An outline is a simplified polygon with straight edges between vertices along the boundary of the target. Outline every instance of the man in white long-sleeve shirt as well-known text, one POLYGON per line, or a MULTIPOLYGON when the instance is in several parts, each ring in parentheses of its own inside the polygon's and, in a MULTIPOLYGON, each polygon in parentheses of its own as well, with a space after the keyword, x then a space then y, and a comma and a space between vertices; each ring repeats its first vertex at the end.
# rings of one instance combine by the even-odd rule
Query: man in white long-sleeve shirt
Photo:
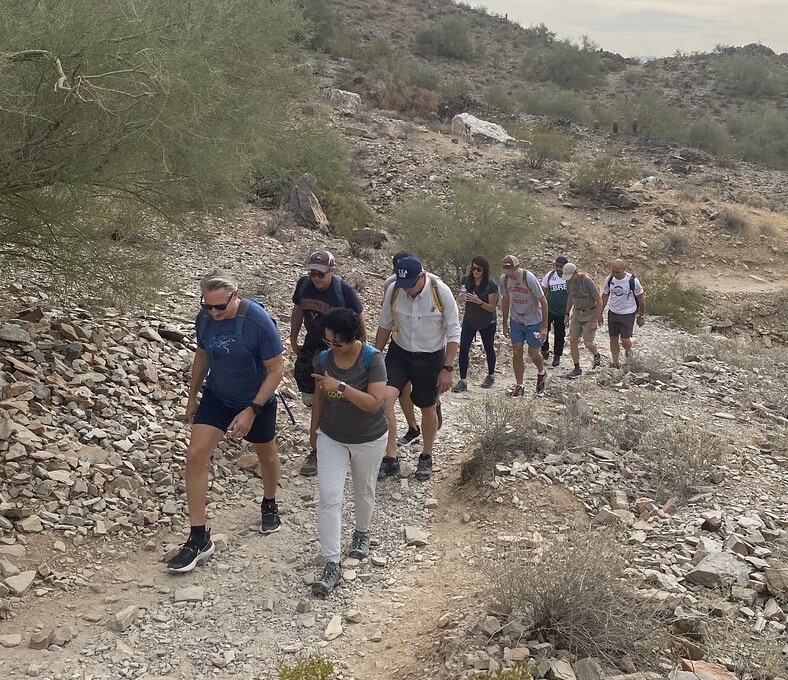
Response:
POLYGON ((397 262, 395 283, 385 292, 375 344, 382 351, 391 336, 392 340, 386 358, 387 380, 386 399, 389 433, 386 455, 381 465, 379 479, 399 474, 399 468, 396 449, 396 426, 394 403, 409 380, 412 384, 411 400, 421 410, 423 447, 415 475, 418 480, 426 480, 431 476, 433 446, 438 425, 436 405, 439 395, 451 388, 453 366, 459 346, 461 330, 457 305, 450 289, 437 277, 424 271, 421 261, 414 257, 405 257, 397 262))

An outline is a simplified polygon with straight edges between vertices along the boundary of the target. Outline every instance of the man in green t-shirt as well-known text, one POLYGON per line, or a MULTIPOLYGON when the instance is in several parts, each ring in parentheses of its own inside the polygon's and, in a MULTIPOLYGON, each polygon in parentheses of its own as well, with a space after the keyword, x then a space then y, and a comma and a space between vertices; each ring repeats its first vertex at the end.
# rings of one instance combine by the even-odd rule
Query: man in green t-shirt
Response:
POLYGON ((556 258, 554 269, 547 273, 541 283, 547 298, 548 308, 548 335, 541 348, 541 354, 546 361, 549 357, 549 334, 551 325, 554 331, 554 345, 552 367, 559 366, 564 347, 565 337, 565 330, 564 319, 569 292, 563 274, 563 266, 569 261, 565 256, 561 255, 556 258))

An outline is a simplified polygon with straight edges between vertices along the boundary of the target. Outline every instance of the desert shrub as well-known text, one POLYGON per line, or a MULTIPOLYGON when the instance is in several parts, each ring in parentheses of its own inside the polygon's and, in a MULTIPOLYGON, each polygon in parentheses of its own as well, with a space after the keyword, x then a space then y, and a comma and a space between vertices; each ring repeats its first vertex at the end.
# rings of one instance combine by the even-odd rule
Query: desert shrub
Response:
POLYGON ((734 235, 744 235, 748 230, 748 225, 746 217, 743 212, 735 208, 727 208, 721 211, 715 222, 722 231, 734 235))
POLYGON ((760 55, 737 53, 721 59, 715 70, 718 84, 732 92, 747 97, 783 95, 788 87, 788 71, 760 55))
POLYGON ((470 34, 469 23, 463 16, 453 15, 444 18, 428 26, 424 27, 417 32, 415 39, 417 53, 427 56, 442 56, 466 61, 472 59, 474 55, 474 49, 470 34))
POLYGON ((695 291, 683 288, 677 276, 665 273, 651 273, 640 276, 646 297, 646 308, 647 314, 665 317, 682 327, 689 328, 695 328, 698 323, 698 314, 702 306, 702 296, 695 291))
POLYGON ((395 79, 386 87, 377 92, 375 96, 375 104, 379 109, 393 110, 413 118, 428 118, 437 113, 439 98, 436 93, 424 88, 409 84, 403 80, 395 79))
POLYGON ((689 238, 683 233, 676 231, 672 231, 664 235, 663 240, 664 246, 666 253, 672 257, 679 257, 684 255, 688 252, 690 244, 689 238))
POLYGON ((595 196, 605 196, 610 194, 614 188, 634 179, 641 173, 636 166, 625 158, 621 150, 614 145, 610 145, 595 157, 581 164, 573 178, 573 185, 582 192, 591 194, 595 196))
POLYGON ((263 231, 267 236, 274 237, 284 228, 291 224, 291 218, 287 211, 281 209, 277 209, 266 213, 263 231))
POLYGON ((460 484, 471 482, 478 484, 494 476, 496 464, 508 464, 518 455, 532 455, 539 450, 536 427, 530 409, 524 408, 522 402, 513 399, 487 397, 484 402, 475 402, 466 408, 466 415, 475 444, 473 454, 463 462, 460 472, 460 484))
POLYGON ((637 449, 638 456, 642 462, 650 488, 644 491, 655 494, 661 501, 671 497, 686 498, 694 493, 694 487, 718 482, 724 477, 719 467, 726 464, 729 454, 729 448, 721 439, 710 432, 684 423, 674 423, 663 428, 646 433, 637 449))
POLYGON ((335 192, 326 192, 321 200, 321 204, 334 232, 340 235, 346 236, 363 228, 374 221, 374 213, 366 203, 360 190, 353 191, 335 192))
POLYGON ((341 28, 339 16, 330 0, 298 0, 306 19, 311 23, 311 37, 309 43, 313 49, 325 51, 336 56, 351 56, 355 48, 355 36, 341 28))
POLYGON ((728 130, 735 141, 734 146, 734 154, 742 159, 779 169, 788 169, 788 113, 771 105, 750 110, 735 117, 728 124, 728 130))
POLYGON ((367 73, 368 80, 372 83, 378 79, 398 80, 417 87, 433 90, 438 87, 440 79, 436 71, 426 64, 413 57, 398 51, 383 39, 377 39, 365 47, 353 61, 353 69, 367 73))
POLYGON ((516 662, 512 668, 499 668, 493 671, 487 671, 473 676, 475 680, 531 680, 533 676, 535 664, 531 664, 523 662, 516 662))
POLYGON ((330 660, 317 656, 297 661, 293 665, 283 664, 278 667, 278 676, 279 680, 328 680, 332 677, 334 670, 334 665, 330 660))
POLYGON ((535 169, 543 167, 546 161, 554 161, 567 160, 574 149, 575 143, 572 136, 550 125, 542 124, 532 128, 527 138, 531 144, 527 154, 527 161, 529 166, 535 169))
POLYGON ((554 85, 540 88, 519 88, 512 91, 512 95, 520 104, 524 112, 534 115, 544 115, 570 119, 585 124, 590 124, 595 120, 594 115, 588 106, 584 97, 574 92, 562 90, 554 85))
POLYGON ((687 143, 694 147, 708 151, 718 156, 726 156, 730 154, 733 148, 733 144, 730 136, 724 126, 709 116, 707 115, 691 124, 687 138, 687 143))
POLYGON ((518 102, 508 93, 504 89, 497 86, 494 86, 487 89, 485 93, 485 102, 491 107, 505 113, 514 113, 518 108, 518 102))
POLYGON ((602 77, 602 63, 595 44, 584 36, 580 45, 570 40, 556 40, 547 45, 533 47, 527 51, 522 63, 522 72, 524 77, 545 82, 552 82, 562 88, 580 90, 589 88, 602 77))
POLYGON ((614 105, 622 124, 622 131, 632 129, 632 123, 636 120, 639 135, 656 139, 668 139, 682 143, 686 141, 686 131, 689 126, 689 122, 684 112, 668 103, 662 93, 650 91, 619 97, 614 105))
POLYGON ((513 619, 520 620, 528 629, 531 636, 552 641, 556 646, 580 657, 593 656, 614 664, 628 654, 636 664, 647 666, 654 662, 662 647, 665 625, 659 617, 659 605, 642 599, 626 573, 628 562, 616 538, 607 532, 576 528, 559 537, 556 542, 544 549, 540 560, 534 560, 533 549, 513 550, 498 559, 491 569, 492 594, 502 604, 511 609, 513 619))
POLYGON ((462 182, 452 185, 452 198, 445 205, 435 197, 412 200, 402 204, 391 218, 402 246, 422 258, 430 268, 451 285, 458 285, 472 258, 481 253, 493 263, 500 262, 511 244, 524 242, 537 233, 540 227, 540 215, 533 199, 526 192, 512 191, 487 184, 474 185, 462 182))

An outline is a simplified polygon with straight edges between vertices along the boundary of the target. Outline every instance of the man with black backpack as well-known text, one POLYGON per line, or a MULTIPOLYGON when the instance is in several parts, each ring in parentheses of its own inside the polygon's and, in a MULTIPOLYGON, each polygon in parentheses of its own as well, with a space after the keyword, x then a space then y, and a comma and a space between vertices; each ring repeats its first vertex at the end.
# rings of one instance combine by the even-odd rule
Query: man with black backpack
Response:
MULTIPOLYGON (((322 320, 331 309, 347 307, 359 314, 363 333, 361 341, 366 343, 366 324, 363 312, 363 306, 356 290, 336 273, 334 254, 325 249, 319 249, 311 254, 308 261, 308 274, 299 278, 292 299, 294 304, 291 320, 290 345, 297 358, 294 367, 294 376, 304 404, 308 407, 312 405, 315 389, 313 361, 315 356, 325 348, 322 320), (303 344, 299 344, 299 337, 302 326, 306 327, 306 335, 303 344)), ((300 475, 313 476, 317 474, 317 460, 315 451, 311 451, 301 466, 300 475)))
POLYGON ((602 309, 609 303, 608 314, 608 330, 610 338, 611 364, 614 368, 619 368, 620 345, 623 345, 628 359, 632 348, 632 339, 635 323, 641 327, 645 322, 645 295, 644 290, 640 282, 634 274, 626 272, 624 260, 616 259, 611 264, 611 274, 606 280, 602 293, 602 309))
POLYGON ((168 571, 176 573, 188 573, 215 551, 206 524, 206 500, 208 488, 208 464, 214 450, 225 434, 253 443, 259 460, 263 486, 260 531, 264 534, 275 533, 281 526, 275 495, 280 473, 280 463, 275 443, 276 407, 275 391, 283 376, 283 348, 280 335, 273 320, 259 302, 239 297, 237 283, 221 270, 213 270, 201 280, 201 308, 196 321, 197 346, 192 369, 186 416, 192 426, 190 440, 186 453, 185 481, 191 531, 188 540, 168 563, 168 571), (202 388, 202 399, 197 399, 202 388))

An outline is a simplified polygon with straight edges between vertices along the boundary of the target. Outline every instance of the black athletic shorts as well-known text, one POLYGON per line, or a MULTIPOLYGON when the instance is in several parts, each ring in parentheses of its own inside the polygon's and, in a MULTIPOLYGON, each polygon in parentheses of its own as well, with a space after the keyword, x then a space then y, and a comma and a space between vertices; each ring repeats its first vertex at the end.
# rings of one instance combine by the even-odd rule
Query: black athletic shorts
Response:
POLYGON ((631 338, 633 334, 637 311, 630 314, 619 314, 608 311, 608 332, 611 337, 619 336, 626 339, 631 338))
POLYGON ((411 399, 414 405, 420 408, 432 406, 437 402, 439 394, 437 383, 439 374, 445 364, 445 349, 430 353, 408 352, 392 341, 389 345, 385 360, 387 375, 387 385, 396 387, 401 393, 407 382, 411 382, 412 386, 411 399))
MULTIPOLYGON (((228 407, 211 390, 204 390, 202 398, 199 404, 194 420, 194 424, 209 425, 225 432, 234 418, 244 409, 240 408, 228 407)), ((262 413, 256 416, 251 429, 243 439, 256 444, 267 443, 274 439, 276 430, 276 419, 277 405, 274 397, 265 404, 262 413)))

